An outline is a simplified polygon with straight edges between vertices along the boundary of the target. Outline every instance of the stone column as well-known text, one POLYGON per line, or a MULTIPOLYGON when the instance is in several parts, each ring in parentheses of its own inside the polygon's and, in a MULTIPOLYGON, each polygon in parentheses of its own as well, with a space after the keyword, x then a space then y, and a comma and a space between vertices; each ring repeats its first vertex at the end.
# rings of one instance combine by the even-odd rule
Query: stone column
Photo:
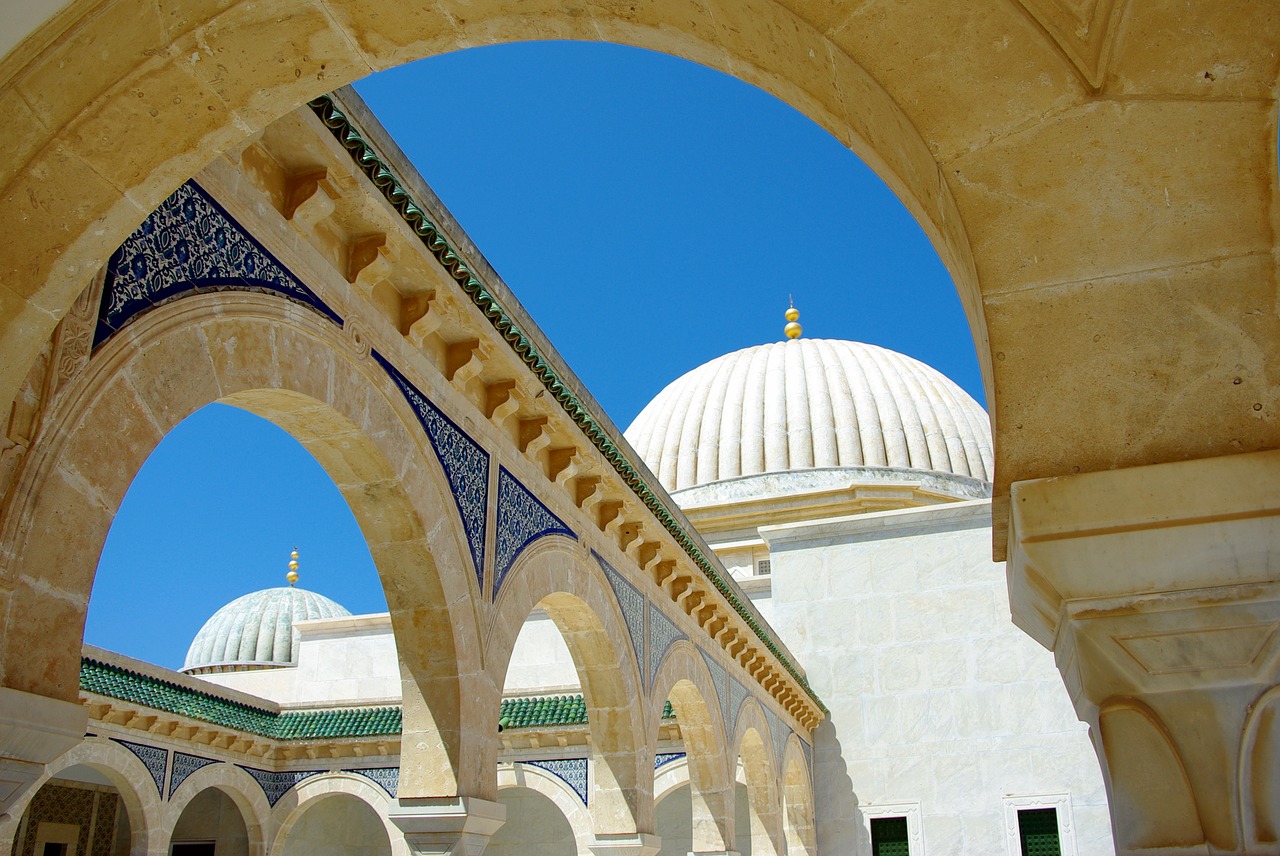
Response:
POLYGON ((661 848, 661 838, 650 833, 621 833, 619 834, 597 834, 589 847, 595 856, 654 856, 661 848))
POLYGON ((5 813, 43 772, 44 766, 80 743, 84 736, 88 721, 87 709, 79 703, 54 699, 5 687, 0 687, 0 813, 5 813))
POLYGON ((1270 853, 1280 851, 1280 625, 1280 452, 1264 452, 1017 483, 1013 486, 1008 576, 1014 622, 1053 652, 1080 719, 1088 723, 1107 783, 1117 850, 1119 854, 1270 853))
POLYGON ((441 798, 401 798, 389 814, 389 819, 402 831, 411 853, 423 856, 481 856, 492 835, 505 823, 506 807, 498 803, 471 797, 445 797, 441 798))

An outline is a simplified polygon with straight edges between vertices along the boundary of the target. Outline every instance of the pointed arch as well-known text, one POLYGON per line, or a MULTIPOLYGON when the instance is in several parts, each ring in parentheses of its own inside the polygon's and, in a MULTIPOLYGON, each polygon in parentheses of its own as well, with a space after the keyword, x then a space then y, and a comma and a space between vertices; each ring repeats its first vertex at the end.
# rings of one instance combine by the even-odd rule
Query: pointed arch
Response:
POLYGON ((752 845, 752 853, 762 856, 781 856, 785 853, 781 794, 778 787, 777 766, 767 720, 760 704, 755 698, 748 698, 744 703, 738 716, 733 743, 733 756, 738 762, 739 774, 746 785, 749 802, 752 845))
POLYGON ((782 761, 781 787, 782 791, 784 828, 787 856, 817 856, 815 802, 812 784, 812 774, 800 738, 793 733, 788 739, 782 761))

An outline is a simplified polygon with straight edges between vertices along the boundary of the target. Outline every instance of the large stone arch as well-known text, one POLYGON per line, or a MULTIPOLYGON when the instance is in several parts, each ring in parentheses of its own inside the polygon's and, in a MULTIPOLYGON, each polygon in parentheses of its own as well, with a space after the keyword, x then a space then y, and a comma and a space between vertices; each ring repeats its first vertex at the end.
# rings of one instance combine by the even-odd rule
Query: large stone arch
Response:
POLYGON ((571 827, 579 853, 588 853, 593 839, 593 829, 590 811, 577 794, 562 778, 537 765, 518 763, 500 766, 498 773, 498 791, 510 788, 525 788, 543 795, 557 807, 571 827))
POLYGON ((748 698, 744 703, 738 716, 732 747, 731 758, 740 762, 740 769, 745 779, 750 807, 752 853, 764 856, 782 856, 786 851, 784 840, 782 796, 780 792, 777 772, 778 766, 764 710, 756 699, 748 698))
POLYGON ((173 792, 164 806, 162 828, 165 837, 164 850, 168 849, 171 837, 187 807, 203 792, 213 789, 225 795, 237 808, 244 823, 248 838, 249 856, 267 856, 271 807, 261 787, 247 771, 231 763, 217 763, 200 768, 187 777, 173 792))
POLYGON ((119 503, 145 458, 175 424, 206 403, 221 401, 249 409, 283 427, 314 454, 346 498, 367 541, 385 591, 405 677, 405 755, 400 786, 408 793, 447 794, 458 792, 463 714, 458 684, 461 675, 479 672, 473 575, 467 573, 460 530, 443 475, 402 398, 379 367, 352 347, 336 326, 277 297, 245 293, 189 296, 143 315, 101 347, 51 404, 56 428, 36 443, 27 461, 18 502, 11 506, 3 528, 3 545, 15 583, 11 603, 41 620, 7 625, 3 639, 4 682, 22 690, 69 700, 77 697, 81 636, 97 559, 119 503))
POLYGON ((735 851, 735 782, 728 751, 728 740, 719 701, 723 688, 718 692, 709 670, 694 644, 687 640, 677 640, 667 651, 654 678, 649 705, 650 731, 656 735, 665 701, 669 699, 676 716, 684 743, 692 803, 693 849, 699 852, 735 851))
POLYGON ((118 793, 129 820, 131 854, 159 853, 167 844, 166 831, 163 826, 163 806, 152 775, 138 756, 117 742, 102 737, 89 737, 47 765, 40 776, 11 804, 0 822, 0 854, 10 854, 15 833, 24 814, 40 788, 69 768, 77 766, 89 767, 107 778, 118 793))
MULTIPOLYGON (((59 221, 71 234, 58 257, 42 253, 24 260, 0 256, 0 268, 20 270, 32 302, 16 310, 27 324, 5 330, 25 356, 14 378, 0 374, 0 391, 12 392, 51 326, 41 307, 66 308, 75 296, 67 274, 96 269, 139 219, 212 157, 307 100, 377 70, 472 45, 545 38, 614 41, 684 57, 745 79, 790 103, 855 150, 879 172, 919 220, 955 276, 988 378, 987 351, 974 267, 958 208, 927 144, 908 116, 862 66, 811 24, 774 0, 747 0, 710 11, 677 5, 628 8, 587 4, 540 4, 534 9, 447 2, 411 13, 392 4, 275 5, 270 9, 248 4, 219 8, 187 1, 162 13, 139 0, 80 0, 19 50, 6 79, 29 91, 37 106, 31 144, 11 153, 0 175, 20 186, 50 155, 40 150, 54 146, 65 172, 83 173, 74 210, 58 212, 59 221), (108 44, 119 35, 122 20, 130 22, 131 46, 81 74, 63 74, 58 104, 49 103, 40 73, 47 64, 37 45, 62 37, 72 44, 108 44), (95 142, 108 125, 131 120, 140 135, 156 143, 126 155, 95 142)), ((40 232, 42 217, 19 218, 15 245, 40 232)), ((1032 44, 1040 65, 1052 46, 1032 44)))
POLYGON ((653 733, 647 730, 642 707, 635 700, 645 698, 638 665, 630 643, 628 629, 615 597, 600 567, 586 555, 584 547, 561 536, 550 536, 530 545, 513 565, 495 603, 485 645, 485 661, 492 701, 484 722, 493 736, 487 756, 492 771, 496 764, 498 703, 508 664, 524 619, 536 608, 543 609, 558 628, 574 660, 586 704, 591 737, 592 771, 590 802, 595 833, 599 835, 646 833, 652 828, 652 781, 653 733))
POLYGON ((787 856, 813 856, 817 853, 815 802, 812 784, 812 772, 800 739, 793 733, 788 739, 782 758, 780 783, 782 792, 784 829, 787 856))
POLYGON ((270 819, 271 854, 283 854, 283 842, 305 814, 327 800, 338 797, 356 799, 368 806, 378 817, 387 836, 392 856, 408 856, 409 849, 399 828, 389 820, 389 812, 396 801, 386 791, 365 777, 350 772, 333 772, 310 777, 290 789, 273 807, 270 819))

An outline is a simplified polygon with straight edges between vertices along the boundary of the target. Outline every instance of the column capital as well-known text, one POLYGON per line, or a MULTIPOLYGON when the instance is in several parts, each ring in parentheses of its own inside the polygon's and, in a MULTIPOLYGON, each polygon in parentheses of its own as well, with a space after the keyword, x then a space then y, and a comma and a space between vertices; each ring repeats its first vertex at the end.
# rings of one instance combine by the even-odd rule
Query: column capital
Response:
POLYGON ((647 833, 623 833, 621 834, 597 834, 589 847, 595 856, 655 856, 661 848, 661 840, 659 836, 647 833))
POLYGON ((443 797, 439 798, 401 798, 389 813, 389 818, 403 833, 411 851, 422 856, 480 856, 491 837, 505 823, 506 807, 498 803, 471 797, 443 797))

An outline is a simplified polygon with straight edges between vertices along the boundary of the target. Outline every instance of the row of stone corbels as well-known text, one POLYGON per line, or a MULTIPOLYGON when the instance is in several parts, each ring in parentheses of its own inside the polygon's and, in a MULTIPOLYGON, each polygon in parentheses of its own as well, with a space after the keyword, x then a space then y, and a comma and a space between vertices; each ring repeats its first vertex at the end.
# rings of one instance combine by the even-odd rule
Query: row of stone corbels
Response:
MULTIPOLYGON (((452 279, 445 275, 419 241, 386 206, 369 204, 370 193, 346 152, 337 146, 307 107, 282 119, 291 134, 263 133, 241 151, 237 166, 250 174, 282 217, 337 270, 366 304, 347 310, 388 323, 436 368, 442 377, 555 485, 594 527, 729 654, 804 727, 811 729, 821 720, 821 711, 749 625, 551 397, 452 279), (298 146, 296 137, 303 132, 317 138, 314 145, 298 146), (298 151, 316 159, 299 161, 298 151)), ((443 211, 431 211, 437 225, 446 219, 443 211)))

